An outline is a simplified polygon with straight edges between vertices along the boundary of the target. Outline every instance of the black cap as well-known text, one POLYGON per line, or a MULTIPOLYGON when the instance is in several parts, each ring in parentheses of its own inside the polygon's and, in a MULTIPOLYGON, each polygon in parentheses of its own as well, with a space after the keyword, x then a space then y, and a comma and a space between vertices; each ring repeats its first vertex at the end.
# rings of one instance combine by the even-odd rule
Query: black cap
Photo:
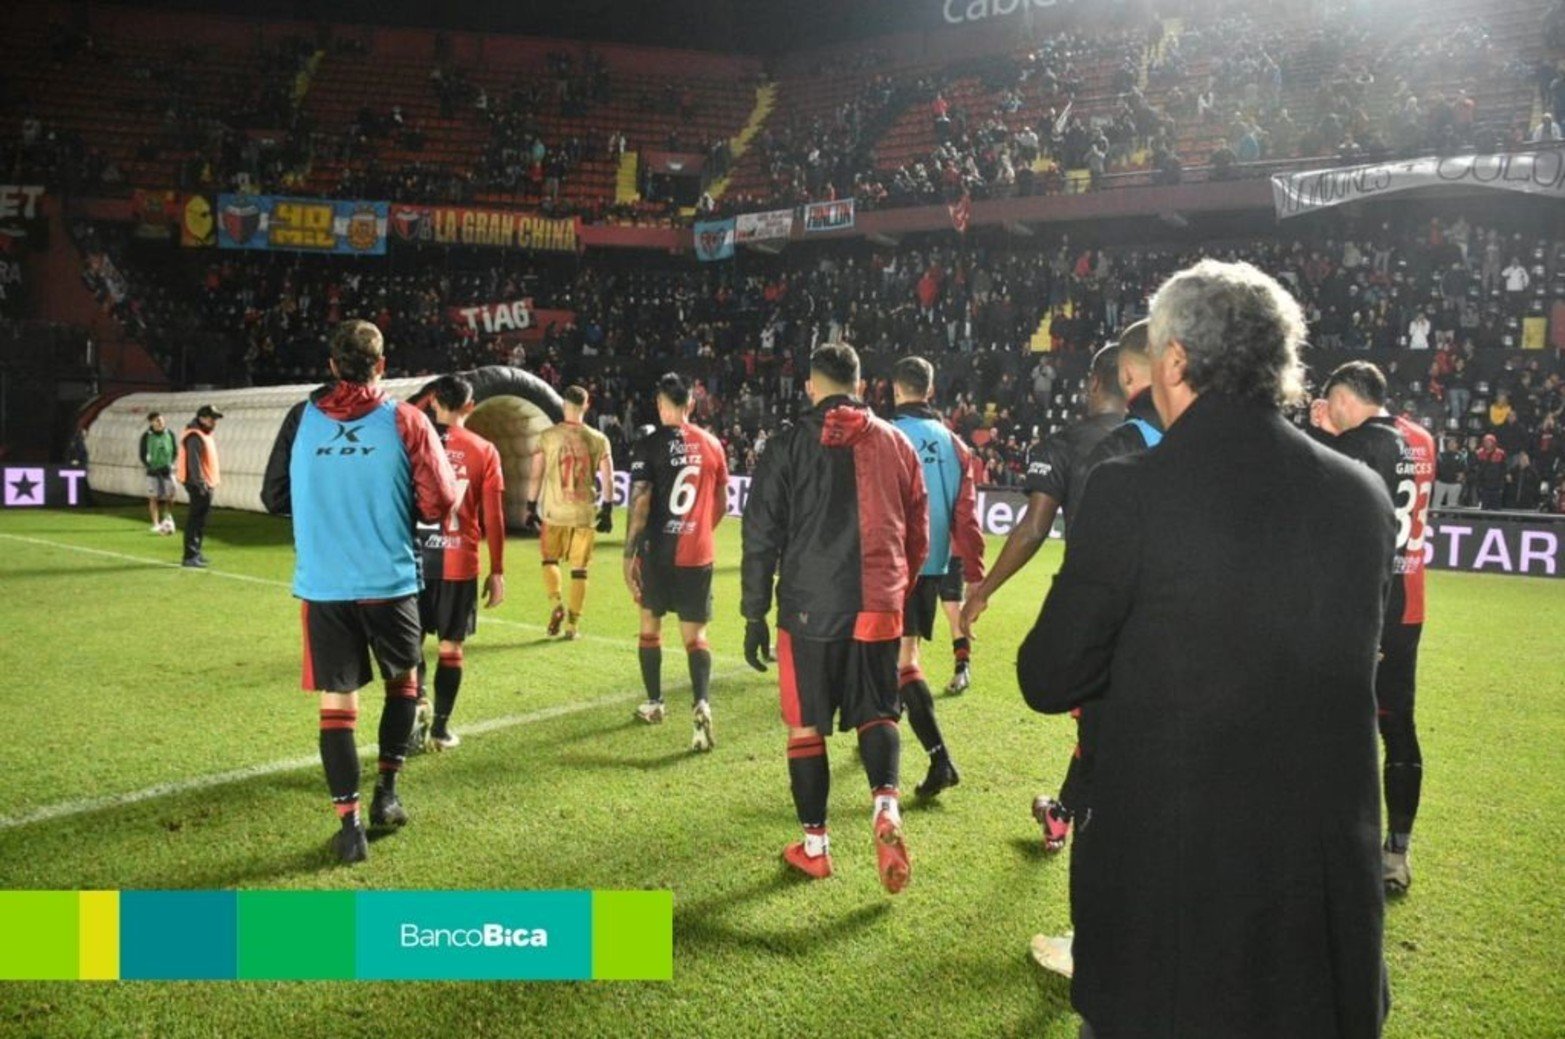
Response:
POLYGON ((220 419, 225 416, 210 404, 200 406, 196 414, 196 418, 203 418, 220 419))

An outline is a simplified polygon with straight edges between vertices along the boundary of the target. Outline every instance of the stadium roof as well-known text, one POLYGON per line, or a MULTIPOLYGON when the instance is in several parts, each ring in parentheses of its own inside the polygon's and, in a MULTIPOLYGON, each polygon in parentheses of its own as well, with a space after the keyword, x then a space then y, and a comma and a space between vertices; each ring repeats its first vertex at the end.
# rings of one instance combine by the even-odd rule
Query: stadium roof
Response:
MULTIPOLYGON (((925 14, 939 20, 940 0, 738 0, 469 0, 437 5, 420 0, 337 0, 329 9, 334 23, 419 27, 548 36, 766 55, 842 40, 866 38, 928 25, 925 14)), ((321 5, 300 0, 108 0, 116 5, 207 12, 246 17, 312 21, 321 17, 321 5)))

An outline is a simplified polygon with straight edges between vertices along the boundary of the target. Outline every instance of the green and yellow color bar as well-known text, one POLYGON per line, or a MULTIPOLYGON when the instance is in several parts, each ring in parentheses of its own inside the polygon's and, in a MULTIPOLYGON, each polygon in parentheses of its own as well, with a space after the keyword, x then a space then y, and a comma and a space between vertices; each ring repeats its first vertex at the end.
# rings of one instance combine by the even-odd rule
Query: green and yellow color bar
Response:
POLYGON ((673 893, 661 891, 0 891, 0 980, 671 980, 673 893))

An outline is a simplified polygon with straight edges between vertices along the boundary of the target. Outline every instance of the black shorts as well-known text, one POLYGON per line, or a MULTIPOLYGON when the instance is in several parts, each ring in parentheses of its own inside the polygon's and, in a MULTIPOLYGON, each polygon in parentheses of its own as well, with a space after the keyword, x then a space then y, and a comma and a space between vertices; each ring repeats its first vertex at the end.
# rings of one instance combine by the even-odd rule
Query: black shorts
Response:
POLYGON ((641 572, 642 608, 660 618, 670 612, 674 612, 682 623, 704 623, 711 621, 713 566, 689 567, 661 565, 643 559, 641 572))
POLYGON ((901 716, 897 688, 899 640, 868 642, 849 639, 829 640, 793 639, 787 631, 777 630, 777 651, 782 718, 787 725, 798 728, 811 727, 824 736, 831 734, 834 715, 842 732, 850 731, 877 719, 897 719, 901 716))
POLYGON ((940 598, 942 602, 962 603, 964 596, 963 563, 959 558, 952 557, 946 574, 942 580, 940 587, 940 598))
POLYGON ((940 604, 945 576, 919 576, 907 598, 904 609, 903 630, 904 637, 917 637, 927 641, 933 638, 934 620, 941 610, 940 604))
POLYGON ((1418 651, 1423 624, 1410 624, 1391 623, 1384 626, 1381 642, 1382 658, 1377 667, 1376 694, 1379 711, 1383 714, 1401 714, 1411 717, 1414 708, 1418 651))
POLYGON ((356 691, 372 682, 371 653, 384 680, 414 671, 420 661, 422 644, 417 595, 410 595, 399 599, 379 602, 302 602, 302 614, 304 643, 302 689, 344 693, 356 691))
POLYGON ((478 592, 478 582, 476 578, 464 580, 430 580, 419 596, 419 609, 422 632, 436 635, 442 641, 463 642, 476 631, 478 592))

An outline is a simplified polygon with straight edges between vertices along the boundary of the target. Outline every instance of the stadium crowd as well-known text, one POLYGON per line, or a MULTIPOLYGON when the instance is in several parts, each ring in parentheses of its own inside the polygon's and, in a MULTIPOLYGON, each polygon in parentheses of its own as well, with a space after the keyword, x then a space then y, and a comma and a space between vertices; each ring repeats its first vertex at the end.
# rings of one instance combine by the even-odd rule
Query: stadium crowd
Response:
POLYGON ((1541 351, 1518 362, 1525 320, 1565 301, 1565 244, 1506 228, 1480 226, 1459 215, 1443 222, 1359 226, 1327 238, 1270 237, 1157 248, 1097 248, 1064 238, 1044 246, 962 246, 948 235, 888 249, 853 246, 706 265, 617 257, 586 265, 572 257, 430 254, 411 265, 345 266, 326 258, 227 253, 199 257, 132 246, 122 229, 80 225, 88 283, 128 326, 189 382, 266 384, 318 380, 327 331, 346 316, 366 315, 385 332, 393 374, 422 375, 492 363, 522 363, 558 387, 580 381, 592 387, 604 431, 620 438, 646 420, 646 387, 670 366, 697 377, 695 415, 725 439, 734 471, 747 471, 765 439, 798 406, 807 353, 818 343, 846 338, 864 353, 871 403, 890 411, 890 361, 910 351, 933 359, 948 420, 979 452, 993 485, 1019 485, 1033 447, 1079 411, 1084 355, 1145 312, 1147 298, 1165 276, 1201 255, 1248 260, 1277 275, 1303 302, 1321 355, 1387 350, 1395 404, 1436 433, 1458 437, 1465 494, 1475 502, 1486 434, 1495 434, 1510 476, 1530 464, 1550 488, 1536 502, 1518 479, 1512 497, 1526 507, 1540 504, 1564 481, 1553 433, 1560 421, 1559 357, 1541 351), (454 313, 466 306, 522 298, 551 319, 521 333, 486 334, 454 313), (1051 351, 1036 355, 1029 347, 1045 320, 1051 351))
MULTIPOLYGON (((1245 163, 1298 157, 1353 161, 1475 148, 1482 151, 1560 139, 1559 116, 1565 109, 1565 61, 1528 63, 1498 45, 1482 18, 1468 17, 1451 30, 1393 42, 1367 14, 1332 6, 1301 25, 1228 12, 1190 15, 1174 33, 1157 20, 1126 30, 1040 33, 1009 54, 908 70, 882 52, 866 51, 829 104, 784 104, 765 122, 753 148, 759 179, 734 178, 745 185, 709 201, 719 214, 851 195, 868 208, 1065 190, 1068 170, 1087 170, 1091 186, 1118 172, 1151 172, 1154 182, 1176 183, 1193 162, 1217 179, 1240 175, 1245 163), (934 147, 913 157, 882 154, 910 112, 927 112, 934 147), (1544 114, 1533 124, 1518 110, 1483 111, 1478 98, 1533 82, 1544 114)), ((55 27, 51 60, 83 69, 111 62, 121 72, 154 85, 160 128, 138 146, 137 160, 178 159, 178 183, 144 186, 245 192, 311 192, 425 203, 471 202, 485 193, 502 193, 555 214, 615 223, 677 220, 677 207, 560 193, 586 157, 616 159, 628 146, 624 127, 601 140, 588 113, 617 96, 614 71, 589 48, 551 52, 546 70, 485 85, 456 62, 436 56, 428 88, 443 119, 462 114, 486 128, 482 158, 469 166, 418 157, 431 133, 415 114, 429 98, 391 97, 361 106, 344 127, 320 125, 307 102, 310 79, 321 62, 364 56, 363 41, 329 32, 257 45, 250 72, 232 71, 213 85, 196 49, 176 46, 158 61, 120 53, 83 31, 55 27), (323 164, 342 170, 331 185, 310 177, 323 164)), ((0 167, 15 177, 39 176, 75 191, 129 188, 125 172, 66 127, 48 124, 25 95, 8 98, 24 116, 0 149, 0 167)), ((658 147, 705 154, 712 180, 729 171, 730 142, 709 132, 684 140, 676 127, 658 147)), ((637 110, 690 117, 694 103, 689 85, 670 80, 660 90, 638 89, 637 110)), ((1565 6, 1556 3, 1539 26, 1545 36, 1565 34, 1565 6)))

